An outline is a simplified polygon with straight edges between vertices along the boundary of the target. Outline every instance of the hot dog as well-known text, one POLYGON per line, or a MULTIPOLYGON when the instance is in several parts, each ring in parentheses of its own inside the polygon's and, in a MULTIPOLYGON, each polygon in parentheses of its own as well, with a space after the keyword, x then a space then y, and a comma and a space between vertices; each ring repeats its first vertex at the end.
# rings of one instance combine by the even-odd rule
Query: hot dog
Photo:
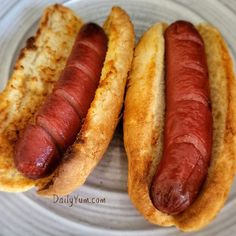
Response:
POLYGON ((6 88, 1 95, 0 106, 0 118, 2 125, 0 132, 1 148, 0 163, 0 189, 7 191, 24 191, 36 186, 39 194, 44 196, 59 195, 67 195, 83 184, 87 177, 101 159, 107 148, 118 123, 123 103, 126 80, 133 56, 134 42, 134 33, 133 26, 126 12, 118 7, 113 7, 110 14, 104 24, 103 28, 93 23, 89 23, 83 26, 81 20, 77 18, 71 10, 63 6, 56 4, 46 9, 35 37, 28 41, 27 46, 22 52, 16 64, 13 74, 6 88))
POLYGON ((151 187, 151 195, 156 208, 168 214, 177 214, 186 209, 195 199, 206 176, 211 154, 212 140, 212 119, 210 103, 208 79, 208 71, 205 57, 204 44, 200 35, 193 25, 187 22, 182 21, 178 21, 169 26, 165 32, 165 45, 166 53, 165 57, 166 71, 166 99, 166 112, 164 129, 164 148, 163 157, 159 165, 151 187))
POLYGON ((217 29, 206 24, 201 24, 195 27, 190 22, 178 21, 167 27, 166 23, 160 23, 153 26, 142 36, 136 48, 131 72, 129 76, 125 101, 124 118, 124 142, 128 160, 128 191, 131 199, 134 204, 147 220, 154 224, 165 226, 175 226, 184 231, 191 231, 198 230, 207 225, 216 215, 223 206, 231 187, 235 171, 236 157, 235 143, 236 137, 236 92, 236 88, 232 62, 225 43, 217 29))
POLYGON ((62 154, 63 150, 66 150, 74 142, 81 127, 82 121, 85 117, 95 94, 98 84, 107 49, 107 36, 101 27, 93 23, 88 23, 82 27, 75 41, 73 48, 61 77, 56 85, 53 92, 45 102, 39 111, 36 115, 36 123, 34 129, 35 131, 39 127, 44 130, 47 135, 47 139, 53 139, 50 145, 45 139, 41 139, 41 133, 32 132, 32 136, 39 141, 32 146, 31 137, 29 134, 33 126, 27 126, 25 133, 18 141, 15 148, 15 154, 14 158, 17 169, 26 176, 33 179, 42 178, 49 174, 53 169, 50 163, 57 164, 61 163, 58 160, 62 154), (34 151, 28 153, 30 146, 34 151), (53 159, 57 159, 56 163, 53 159), (47 152, 49 148, 51 151, 47 152))

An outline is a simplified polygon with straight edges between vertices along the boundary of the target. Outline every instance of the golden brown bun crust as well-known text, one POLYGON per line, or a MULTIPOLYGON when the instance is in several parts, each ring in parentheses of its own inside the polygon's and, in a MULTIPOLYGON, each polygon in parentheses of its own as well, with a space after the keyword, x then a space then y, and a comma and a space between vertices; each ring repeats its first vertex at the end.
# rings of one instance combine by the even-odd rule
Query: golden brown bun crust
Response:
POLYGON ((39 28, 35 36, 31 38, 27 41, 26 47, 22 50, 14 68, 12 76, 3 92, 0 95, 0 184, 0 190, 13 192, 20 191, 24 191, 29 189, 35 185, 36 181, 31 180, 24 177, 16 170, 13 160, 13 155, 14 143, 21 134, 24 129, 46 97, 52 90, 54 83, 58 78, 64 67, 73 45, 77 33, 83 22, 76 17, 74 13, 68 8, 56 4, 47 8, 44 13, 40 21, 39 28))
POLYGON ((163 24, 157 24, 149 29, 143 36, 135 50, 135 55, 130 76, 128 79, 128 88, 125 101, 124 124, 124 138, 125 146, 128 157, 128 191, 133 203, 144 216, 148 220, 152 223, 164 226, 169 226, 174 225, 184 231, 191 231, 198 230, 205 226, 213 219, 223 206, 226 200, 232 184, 236 166, 236 88, 232 62, 225 43, 219 32, 213 27, 206 24, 202 24, 197 27, 205 43, 208 66, 211 98, 213 115, 213 141, 212 158, 206 181, 199 195, 192 205, 182 213, 176 216, 169 216, 157 210, 152 203, 149 194, 149 185, 161 156, 162 137, 164 108, 163 90, 164 86, 164 51, 163 24))
POLYGON ((46 196, 55 194, 60 195, 65 195, 70 193, 83 184, 90 173, 98 163, 106 150, 109 144, 114 132, 119 119, 124 97, 124 93, 128 72, 130 69, 133 56, 134 42, 134 29, 129 17, 125 11, 118 7, 113 7, 111 12, 104 25, 104 29, 109 38, 108 49, 104 64, 98 89, 96 91, 95 97, 88 112, 84 123, 77 140, 66 154, 65 158, 56 171, 54 178, 39 189, 38 193, 46 196))

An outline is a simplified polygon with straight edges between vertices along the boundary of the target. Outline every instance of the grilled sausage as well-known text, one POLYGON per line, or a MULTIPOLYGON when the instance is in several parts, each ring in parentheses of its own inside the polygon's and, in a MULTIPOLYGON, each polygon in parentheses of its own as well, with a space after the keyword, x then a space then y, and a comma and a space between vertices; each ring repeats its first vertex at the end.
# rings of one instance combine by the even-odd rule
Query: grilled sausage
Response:
POLYGON ((212 142, 212 119, 209 94, 208 76, 208 72, 205 55, 203 40, 192 24, 184 21, 177 21, 168 27, 165 33, 165 45, 166 51, 165 55, 166 71, 166 112, 164 134, 164 146, 163 157, 159 164, 151 186, 151 198, 156 208, 165 213, 173 215, 177 214, 183 211, 193 202, 199 191, 206 176, 211 154, 212 142))
POLYGON ((93 99, 98 85, 107 49, 107 37, 102 28, 93 23, 88 23, 82 27, 75 41, 71 54, 68 59, 66 66, 59 80, 56 84, 54 90, 37 113, 35 117, 35 124, 28 126, 22 136, 18 141, 15 147, 15 154, 14 158, 17 169, 26 176, 33 179, 37 179, 48 175, 59 163, 64 151, 74 142, 93 99))

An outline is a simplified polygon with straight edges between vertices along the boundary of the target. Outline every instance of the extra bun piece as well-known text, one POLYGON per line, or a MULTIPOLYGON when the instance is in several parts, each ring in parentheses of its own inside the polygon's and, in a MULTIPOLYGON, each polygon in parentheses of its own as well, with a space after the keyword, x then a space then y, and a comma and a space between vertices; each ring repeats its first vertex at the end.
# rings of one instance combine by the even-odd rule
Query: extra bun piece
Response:
POLYGON ((128 79, 127 93, 125 101, 124 124, 124 139, 125 147, 128 157, 128 191, 133 203, 145 218, 154 224, 165 226, 175 226, 184 231, 191 231, 198 230, 209 224, 223 206, 226 200, 232 184, 235 172, 236 162, 236 88, 232 62, 225 42, 220 33, 214 27, 207 24, 201 24, 196 27, 203 39, 205 46, 209 74, 209 78, 211 101, 213 116, 213 140, 212 157, 206 181, 194 203, 183 212, 175 216, 168 215, 157 210, 152 203, 149 192, 150 185, 155 171, 162 155, 165 102, 164 90, 165 86, 164 77, 164 51, 165 53, 164 33, 167 26, 165 23, 159 23, 151 27, 141 38, 136 48, 132 67, 130 75, 128 79))

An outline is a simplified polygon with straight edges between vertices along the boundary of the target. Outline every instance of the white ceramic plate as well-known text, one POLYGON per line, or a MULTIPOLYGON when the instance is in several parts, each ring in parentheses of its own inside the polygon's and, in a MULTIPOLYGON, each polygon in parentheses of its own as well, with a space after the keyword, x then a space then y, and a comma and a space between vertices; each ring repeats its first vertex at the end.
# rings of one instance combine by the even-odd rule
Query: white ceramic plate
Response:
MULTIPOLYGON (((91 201, 100 201, 100 203, 75 203, 72 207, 64 197, 64 203, 55 203, 56 199, 46 199, 36 196, 34 190, 17 194, 0 192, 0 235, 8 236, 15 235, 120 235, 181 235, 183 234, 174 228, 162 228, 149 224, 136 210, 131 203, 127 194, 127 162, 122 141, 122 128, 120 124, 114 138, 106 154, 103 159, 87 180, 85 184, 70 197, 78 196, 80 202, 87 198, 91 201)), ((120 5, 129 12, 135 27, 137 40, 147 28, 157 21, 173 22, 178 19, 185 19, 194 23, 206 21, 219 28, 227 42, 234 58, 236 57, 236 1, 232 0, 179 0, 175 1, 165 0, 132 0, 128 1, 122 0, 117 1, 111 0, 73 0, 69 1, 57 0, 58 3, 62 3, 71 8, 86 21, 94 21, 101 24, 107 16, 112 5, 120 5)), ((24 46, 25 40, 34 33, 43 9, 48 5, 55 3, 54 1, 0 0, 1 7, 0 12, 0 89, 3 89, 12 72, 12 67, 20 49, 24 46)), ((214 222, 200 232, 189 235, 211 235, 232 236, 236 231, 236 184, 234 184, 229 198, 225 206, 214 222)))

